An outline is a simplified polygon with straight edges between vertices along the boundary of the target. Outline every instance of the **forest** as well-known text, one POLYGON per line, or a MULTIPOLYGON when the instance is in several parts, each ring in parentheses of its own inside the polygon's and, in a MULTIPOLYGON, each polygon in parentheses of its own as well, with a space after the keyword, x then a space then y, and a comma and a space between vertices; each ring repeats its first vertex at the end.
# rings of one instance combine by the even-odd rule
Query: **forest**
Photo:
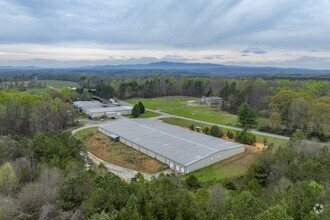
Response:
POLYGON ((128 79, 88 76, 69 76, 74 77, 81 86, 76 92, 65 88, 43 94, 36 94, 24 88, 15 88, 15 83, 0 92, 0 179, 0 219, 182 219, 277 219, 330 219, 330 190, 329 186, 330 174, 330 154, 328 145, 319 141, 327 141, 329 136, 330 99, 329 81, 270 80, 246 78, 242 79, 197 77, 174 77, 132 78, 128 79), (233 113, 239 112, 239 106, 245 103, 257 113, 272 120, 272 127, 262 129, 278 132, 285 130, 285 134, 295 133, 288 142, 279 146, 270 145, 259 153, 245 174, 235 179, 227 179, 220 176, 208 182, 202 182, 193 174, 186 176, 166 175, 162 174, 157 178, 148 181, 139 173, 129 184, 110 172, 102 165, 86 170, 81 152, 85 151, 85 145, 73 136, 70 131, 76 116, 72 108, 64 99, 78 100, 90 100, 93 94, 107 98, 114 97, 125 99, 136 97, 155 97, 172 95, 199 96, 220 96, 224 98, 223 110, 233 113), (309 136, 312 141, 304 140, 309 136))

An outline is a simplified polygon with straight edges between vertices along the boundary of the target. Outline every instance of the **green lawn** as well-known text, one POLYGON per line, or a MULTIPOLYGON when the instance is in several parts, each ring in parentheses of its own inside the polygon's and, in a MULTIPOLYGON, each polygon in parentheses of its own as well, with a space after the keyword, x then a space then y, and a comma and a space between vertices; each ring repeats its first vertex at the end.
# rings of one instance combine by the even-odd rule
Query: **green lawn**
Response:
POLYGON ((213 164, 193 172, 190 174, 182 176, 185 180, 189 175, 193 174, 202 182, 211 182, 217 180, 215 179, 219 177, 222 179, 233 179, 245 174, 248 168, 253 161, 258 152, 251 150, 251 148, 246 148, 244 152, 219 162, 213 164))
MULTIPOLYGON (((188 128, 191 126, 192 122, 192 121, 187 120, 178 118, 170 117, 168 118, 162 118, 161 120, 166 123, 183 127, 188 128)), ((276 145, 278 145, 286 143, 286 140, 278 138, 272 137, 256 134, 257 143, 258 142, 263 142, 265 138, 267 139, 267 143, 272 143, 276 145)), ((194 122, 195 127, 196 126, 200 126, 203 130, 206 126, 210 128, 212 126, 207 124, 194 122)), ((226 134, 228 130, 231 130, 233 132, 235 132, 236 131, 232 129, 222 128, 220 129, 226 134)))
POLYGON ((81 130, 74 134, 76 135, 74 135, 77 139, 81 140, 84 144, 86 142, 87 138, 92 136, 98 132, 98 127, 93 127, 89 128, 86 128, 81 130))
POLYGON ((159 113, 149 111, 145 111, 142 115, 141 113, 138 118, 151 118, 156 117, 162 115, 159 113))
POLYGON ((137 104, 140 100, 144 105, 145 107, 153 110, 164 109, 169 109, 171 108, 184 106, 190 102, 187 101, 196 101, 191 103, 200 103, 200 98, 193 97, 179 96, 165 96, 167 97, 151 98, 138 98, 128 99, 124 101, 127 102, 131 104, 137 104))
POLYGON ((49 93, 53 90, 51 89, 46 87, 44 88, 29 88, 25 91, 27 91, 31 94, 36 95, 42 95, 48 93, 49 93))
POLYGON ((54 87, 56 89, 61 89, 67 87, 76 87, 76 88, 80 87, 79 83, 70 81, 54 80, 41 80, 41 82, 45 82, 47 85, 48 86, 54 87))
POLYGON ((237 126, 237 116, 233 114, 232 114, 222 111, 217 112, 209 106, 188 106, 190 107, 176 108, 178 109, 168 110, 164 110, 163 112, 170 114, 171 114, 188 118, 193 118, 197 120, 213 123, 225 125, 228 125, 237 126), (191 115, 194 113, 194 116, 191 115))

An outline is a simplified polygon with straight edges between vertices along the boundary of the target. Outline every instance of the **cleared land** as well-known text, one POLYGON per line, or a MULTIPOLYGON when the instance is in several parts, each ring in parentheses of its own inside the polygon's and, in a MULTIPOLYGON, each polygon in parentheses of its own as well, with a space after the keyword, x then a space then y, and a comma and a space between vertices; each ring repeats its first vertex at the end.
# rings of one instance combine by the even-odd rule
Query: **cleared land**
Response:
POLYGON ((54 80, 40 80, 41 82, 45 82, 47 85, 48 86, 54 87, 56 89, 61 89, 67 87, 76 87, 76 88, 80 87, 79 83, 70 81, 54 80))
MULTIPOLYGON (((196 106, 191 106, 194 104, 199 104, 202 99, 194 97, 178 96, 166 96, 168 97, 150 98, 137 98, 125 100, 127 102, 133 104, 137 104, 140 100, 144 104, 146 108, 154 110, 159 110, 162 112, 183 117, 189 118, 193 119, 192 113, 194 113, 194 119, 212 123, 214 123, 231 126, 239 127, 238 119, 237 115, 233 114, 223 111, 216 111, 210 106, 206 105, 196 106)), ((259 118, 257 119, 258 125, 255 127, 258 128, 262 126, 269 125, 269 119, 259 118)))
POLYGON ((125 102, 132 104, 136 104, 140 101, 143 103, 146 108, 154 110, 167 109, 185 106, 188 104, 195 103, 200 103, 201 99, 199 98, 194 97, 178 96, 165 96, 167 97, 151 98, 136 98, 125 100, 125 102))
MULTIPOLYGON (((168 117, 170 118, 162 118, 161 120, 166 123, 183 127, 188 129, 191 125, 193 122, 188 120, 172 117, 168 117)), ((272 143, 276 145, 278 145, 286 143, 286 140, 274 137, 265 136, 263 135, 255 134, 256 136, 257 142, 264 142, 265 138, 267 141, 267 143, 272 143)), ((199 126, 203 129, 206 127, 211 127, 211 125, 195 122, 194 123, 195 126, 199 126)), ((235 130, 224 128, 219 128, 226 134, 228 130, 231 130, 233 132, 235 132, 235 130)))
POLYGON ((25 91, 28 91, 30 94, 37 95, 49 94, 52 90, 52 89, 46 87, 44 88, 29 88, 25 91))
MULTIPOLYGON (((138 118, 151 118, 156 117, 162 115, 159 113, 149 111, 145 111, 144 113, 139 115, 138 118)), ((133 116, 129 116, 132 117, 133 119, 133 116)))
POLYGON ((120 166, 146 173, 150 173, 150 174, 159 172, 168 167, 164 164, 163 164, 157 160, 134 149, 120 142, 111 141, 109 137, 99 132, 96 127, 94 128, 87 128, 77 132, 75 136, 84 142, 87 148, 91 153, 105 161, 120 166))
POLYGON ((175 115, 198 120, 208 122, 225 125, 237 126, 237 116, 223 111, 218 112, 209 106, 186 106, 188 107, 179 108, 171 110, 163 110, 162 112, 175 115), (192 115, 194 112, 194 116, 192 115))

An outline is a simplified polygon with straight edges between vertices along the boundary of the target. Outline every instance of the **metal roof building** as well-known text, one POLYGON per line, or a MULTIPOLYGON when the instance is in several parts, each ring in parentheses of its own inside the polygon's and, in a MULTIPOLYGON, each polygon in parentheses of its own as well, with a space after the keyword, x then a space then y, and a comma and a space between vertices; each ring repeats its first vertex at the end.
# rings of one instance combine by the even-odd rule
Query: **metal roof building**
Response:
POLYGON ((82 109, 83 112, 87 114, 93 118, 105 116, 108 117, 114 117, 118 115, 127 115, 131 114, 132 108, 132 106, 123 106, 112 104, 104 104, 98 101, 77 101, 72 104, 76 107, 82 109))
POLYGON ((201 168, 225 159, 239 153, 244 152, 244 146, 239 144, 186 129, 161 122, 156 120, 148 119, 125 119, 121 120, 110 122, 99 127, 99 131, 109 136, 115 134, 113 135, 119 136, 119 140, 127 145, 132 147, 150 156, 159 160, 164 163, 169 165, 171 168, 183 173, 188 173, 201 168))

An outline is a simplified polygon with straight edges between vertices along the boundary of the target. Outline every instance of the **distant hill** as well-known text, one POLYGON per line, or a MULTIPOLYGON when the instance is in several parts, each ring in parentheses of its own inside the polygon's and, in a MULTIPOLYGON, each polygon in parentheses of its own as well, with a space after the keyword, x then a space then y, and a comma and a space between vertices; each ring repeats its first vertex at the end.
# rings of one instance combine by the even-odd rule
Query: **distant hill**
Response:
POLYGON ((161 62, 157 62, 146 64, 115 65, 105 65, 89 66, 70 68, 40 68, 33 66, 20 67, 0 66, 0 73, 12 72, 14 70, 18 70, 31 73, 49 72, 50 73, 73 73, 101 75, 114 75, 118 76, 129 75, 156 75, 154 74, 163 75, 224 75, 229 76, 252 75, 282 74, 330 74, 330 70, 317 70, 302 68, 289 68, 267 67, 257 67, 235 66, 207 63, 189 63, 169 62, 163 61, 161 62))
POLYGON ((147 64, 141 64, 121 65, 111 65, 91 66, 77 68, 80 69, 168 69, 179 70, 200 69, 211 69, 224 67, 224 65, 207 63, 185 63, 169 62, 164 61, 160 62, 156 62, 147 64))

